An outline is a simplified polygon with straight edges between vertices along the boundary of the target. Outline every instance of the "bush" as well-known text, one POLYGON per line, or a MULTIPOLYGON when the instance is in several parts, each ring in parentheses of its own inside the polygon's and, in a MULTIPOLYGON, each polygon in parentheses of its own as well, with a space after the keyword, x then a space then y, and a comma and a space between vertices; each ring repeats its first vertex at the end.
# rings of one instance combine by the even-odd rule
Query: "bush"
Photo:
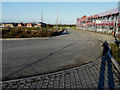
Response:
POLYGON ((120 52, 119 47, 115 44, 110 44, 112 52, 112 54, 116 61, 120 64, 120 52))
POLYGON ((30 28, 22 27, 24 28, 18 27, 20 28, 16 27, 14 28, 8 27, 6 27, 2 29, 2 38, 23 38, 38 37, 47 37, 61 35, 59 34, 63 33, 63 30, 59 31, 51 30, 48 31, 45 27, 42 31, 41 28, 37 27, 38 28, 30 28))

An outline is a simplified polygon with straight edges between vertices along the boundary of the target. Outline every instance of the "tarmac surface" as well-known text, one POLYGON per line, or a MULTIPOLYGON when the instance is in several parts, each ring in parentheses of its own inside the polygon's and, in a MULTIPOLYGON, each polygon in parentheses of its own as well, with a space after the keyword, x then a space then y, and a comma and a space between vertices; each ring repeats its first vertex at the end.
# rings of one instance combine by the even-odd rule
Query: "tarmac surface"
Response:
POLYGON ((111 62, 110 58, 106 55, 99 59, 94 61, 88 64, 77 67, 71 69, 59 71, 60 72, 51 73, 43 75, 41 75, 33 77, 20 79, 4 82, 1 85, 3 90, 9 89, 10 90, 17 90, 30 89, 34 90, 32 89, 54 89, 52 90, 57 89, 86 89, 84 88, 91 89, 103 89, 103 88, 111 90, 120 90, 120 78, 119 80, 118 75, 111 62))
POLYGON ((115 38, 104 35, 90 32, 86 31, 81 31, 70 29, 68 29, 68 33, 65 32, 64 35, 61 35, 54 38, 44 38, 24 39, 14 39, 2 40, 2 77, 4 81, 13 79, 22 78, 26 77, 35 76, 52 72, 54 72, 71 68, 78 66, 81 66, 86 64, 97 60, 100 58, 102 58, 102 55, 103 49, 101 41, 105 42, 103 41, 113 42, 115 38))

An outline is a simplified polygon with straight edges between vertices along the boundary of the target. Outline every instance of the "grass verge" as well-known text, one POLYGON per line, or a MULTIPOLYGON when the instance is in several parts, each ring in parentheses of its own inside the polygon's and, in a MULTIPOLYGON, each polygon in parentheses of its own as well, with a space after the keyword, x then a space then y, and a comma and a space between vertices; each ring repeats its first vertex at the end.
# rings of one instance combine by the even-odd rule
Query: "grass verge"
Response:
POLYGON ((115 44, 110 44, 111 50, 112 50, 112 54, 115 59, 118 63, 120 66, 120 51, 119 47, 115 44))

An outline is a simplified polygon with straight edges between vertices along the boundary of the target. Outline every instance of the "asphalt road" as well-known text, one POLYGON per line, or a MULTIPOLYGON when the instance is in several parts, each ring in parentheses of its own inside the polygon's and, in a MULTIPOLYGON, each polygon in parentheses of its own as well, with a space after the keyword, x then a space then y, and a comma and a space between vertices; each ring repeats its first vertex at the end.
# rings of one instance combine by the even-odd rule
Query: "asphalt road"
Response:
POLYGON ((107 41, 111 41, 115 40, 111 37, 103 35, 85 31, 80 31, 76 30, 68 29, 69 34, 66 34, 52 38, 29 39, 23 40, 3 40, 2 43, 3 47, 2 56, 2 72, 3 80, 13 79, 18 78, 36 75, 52 72, 64 69, 70 68, 88 63, 102 57, 102 50, 103 52, 102 43, 98 40, 107 41))

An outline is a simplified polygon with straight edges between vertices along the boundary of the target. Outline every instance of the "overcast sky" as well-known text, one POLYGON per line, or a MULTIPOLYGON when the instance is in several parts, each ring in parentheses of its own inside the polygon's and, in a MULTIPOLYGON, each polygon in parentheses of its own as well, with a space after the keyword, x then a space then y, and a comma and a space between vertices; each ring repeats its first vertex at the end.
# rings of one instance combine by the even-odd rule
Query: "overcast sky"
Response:
POLYGON ((88 16, 96 14, 109 10, 116 8, 117 8, 118 4, 117 2, 3 2, 2 5, 2 21, 5 22, 33 22, 33 21, 37 22, 41 21, 41 13, 43 10, 44 22, 53 24, 56 23, 57 13, 58 10, 59 14, 59 18, 58 22, 61 24, 75 24, 76 22, 76 18, 79 17, 83 17, 81 16, 86 15, 88 16))

